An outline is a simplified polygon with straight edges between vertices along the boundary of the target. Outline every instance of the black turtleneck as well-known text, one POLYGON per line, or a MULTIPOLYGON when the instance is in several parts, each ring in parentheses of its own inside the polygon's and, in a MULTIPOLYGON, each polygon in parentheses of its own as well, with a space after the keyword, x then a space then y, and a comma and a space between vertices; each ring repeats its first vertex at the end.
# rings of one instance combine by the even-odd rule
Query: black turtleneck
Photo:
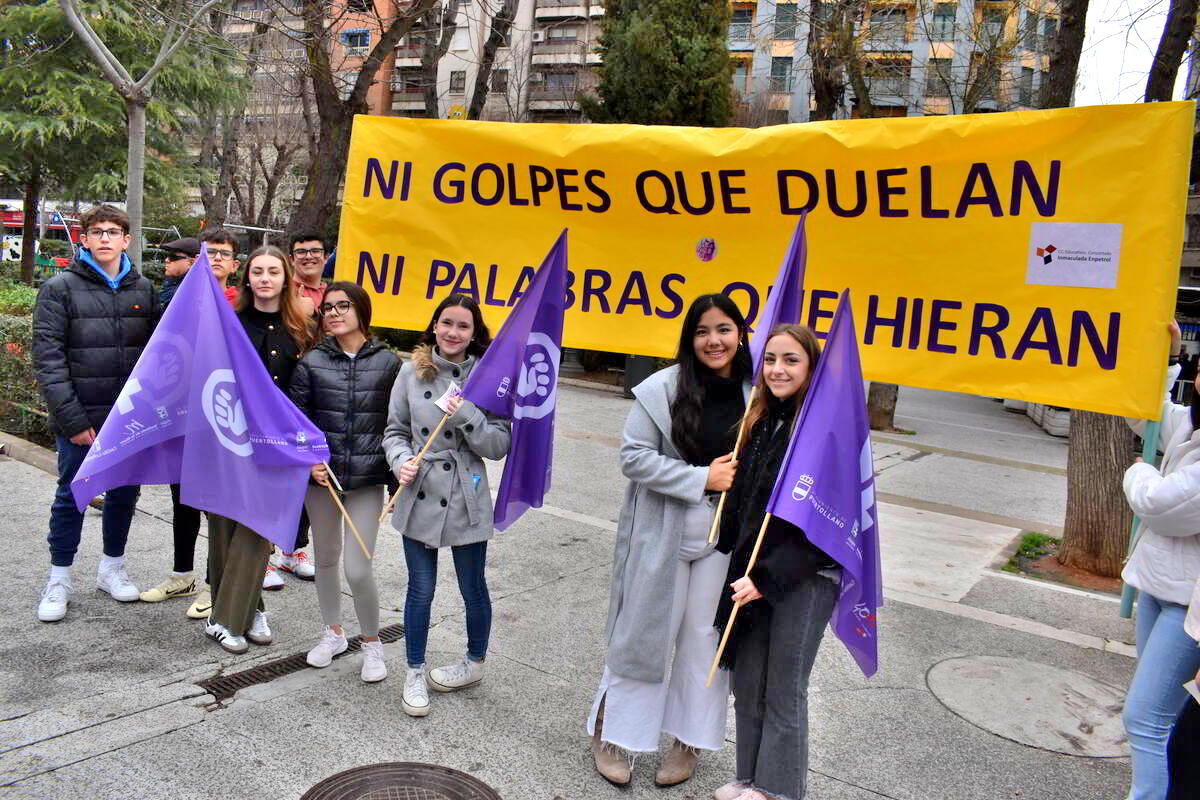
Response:
POLYGON ((740 376, 724 378, 704 368, 700 374, 704 392, 699 439, 701 461, 695 466, 707 466, 715 459, 732 451, 736 438, 736 428, 745 410, 745 400, 740 376))

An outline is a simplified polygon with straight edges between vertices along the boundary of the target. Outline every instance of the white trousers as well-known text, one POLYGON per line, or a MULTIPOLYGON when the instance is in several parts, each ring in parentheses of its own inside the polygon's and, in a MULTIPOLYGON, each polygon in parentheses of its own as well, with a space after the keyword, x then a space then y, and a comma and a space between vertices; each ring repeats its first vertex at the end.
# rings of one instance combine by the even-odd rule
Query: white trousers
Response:
POLYGON ((709 750, 719 750, 724 743, 729 690, 729 672, 719 669, 710 688, 704 685, 719 642, 713 623, 720 596, 724 590, 730 556, 715 551, 707 542, 713 509, 707 500, 692 507, 687 513, 676 570, 669 635, 674 642, 673 656, 669 654, 665 682, 644 682, 613 674, 606 665, 587 723, 588 734, 594 733, 598 711, 603 702, 602 740, 632 752, 656 752, 662 732, 691 747, 709 750))

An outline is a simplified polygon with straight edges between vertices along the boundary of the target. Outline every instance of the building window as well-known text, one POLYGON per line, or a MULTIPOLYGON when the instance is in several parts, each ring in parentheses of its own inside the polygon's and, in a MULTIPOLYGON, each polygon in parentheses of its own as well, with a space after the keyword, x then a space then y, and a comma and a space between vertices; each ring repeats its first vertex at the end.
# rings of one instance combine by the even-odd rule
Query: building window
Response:
POLYGON ((1022 35, 1022 45, 1025 50, 1035 51, 1039 50, 1038 33, 1038 15, 1031 11, 1026 13, 1022 35))
POLYGON ((1048 53, 1053 46, 1058 27, 1058 19, 1053 17, 1045 17, 1042 22, 1042 38, 1040 51, 1048 53))
POLYGON ((356 29, 340 32, 340 40, 348 55, 366 55, 371 43, 371 35, 369 31, 365 29, 356 29))
POLYGON ((926 71, 926 96, 931 97, 950 97, 952 59, 929 59, 926 71))
POLYGON ((449 93, 460 94, 465 93, 466 72, 461 70, 451 71, 450 76, 449 93))
POLYGON ((906 59, 880 59, 868 63, 868 81, 872 97, 894 96, 905 97, 909 92, 910 60, 906 59))
POLYGON ((890 6, 887 7, 872 7, 869 25, 870 37, 876 40, 907 41, 907 8, 890 6))
POLYGON ((954 34, 957 6, 952 3, 937 3, 934 8, 931 33, 933 41, 950 41, 954 40, 954 34))
POLYGON ((773 35, 775 39, 791 40, 796 38, 797 7, 796 3, 781 3, 776 5, 776 9, 773 35))
POLYGON ((1007 19, 1007 13, 1005 9, 992 7, 983 9, 982 20, 982 32, 986 43, 999 43, 1003 37, 1007 19))
POLYGON ((789 57, 773 57, 771 63, 771 70, 769 82, 769 91, 773 93, 790 93, 792 89, 792 67, 793 59, 789 57))
POLYGON ((335 77, 335 82, 338 86, 340 99, 344 101, 348 100, 354 88, 358 75, 356 71, 339 72, 335 77))
POLYGON ((372 0, 347 0, 346 6, 349 11, 357 13, 370 13, 374 11, 374 5, 372 0))
POLYGON ((739 40, 747 40, 751 38, 751 28, 753 21, 754 8, 735 8, 733 11, 729 31, 729 35, 730 39, 739 40))
POLYGON ((747 87, 747 82, 749 71, 749 63, 747 60, 735 60, 732 79, 732 84, 734 91, 744 96, 748 94, 747 87))
POLYGON ((546 91, 553 92, 564 95, 570 94, 574 92, 576 87, 576 76, 574 72, 568 72, 560 71, 558 72, 549 72, 545 73, 545 87, 546 91))
POLYGON ((549 28, 547 31, 547 39, 559 42, 578 40, 581 32, 581 27, 574 25, 562 25, 549 28))
POLYGON ((503 94, 507 94, 508 90, 509 69, 494 69, 491 76, 491 90, 496 93, 503 94))
POLYGON ((402 68, 395 71, 392 78, 392 91, 396 93, 409 94, 423 94, 423 75, 420 68, 402 68))
POLYGON ((1034 69, 1026 67, 1022 68, 1019 86, 1019 103, 1023 106, 1033 106, 1033 85, 1034 69))

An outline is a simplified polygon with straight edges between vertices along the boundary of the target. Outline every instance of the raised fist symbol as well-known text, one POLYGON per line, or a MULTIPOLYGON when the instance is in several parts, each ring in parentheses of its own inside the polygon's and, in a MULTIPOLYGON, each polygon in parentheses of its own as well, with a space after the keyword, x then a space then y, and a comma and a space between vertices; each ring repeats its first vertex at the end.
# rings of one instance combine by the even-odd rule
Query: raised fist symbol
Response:
POLYGON ((525 398, 535 395, 544 399, 549 393, 552 380, 552 367, 545 353, 539 351, 533 354, 527 363, 522 364, 517 390, 520 397, 525 398))
POLYGON ((227 389, 220 389, 215 394, 213 401, 213 413, 218 425, 226 429, 234 437, 241 437, 247 432, 247 424, 240 399, 235 402, 232 393, 227 389))

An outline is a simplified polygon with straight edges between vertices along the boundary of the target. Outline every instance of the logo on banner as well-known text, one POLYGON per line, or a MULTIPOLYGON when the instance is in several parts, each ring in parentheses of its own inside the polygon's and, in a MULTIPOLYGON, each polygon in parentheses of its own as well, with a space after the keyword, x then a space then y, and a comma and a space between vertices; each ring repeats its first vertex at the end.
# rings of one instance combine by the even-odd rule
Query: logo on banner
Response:
POLYGON ((553 411, 556 397, 556 381, 561 355, 560 349, 549 336, 540 332, 532 332, 526 342, 516 393, 516 403, 513 415, 515 419, 541 419, 553 411))
POLYGON ((211 373, 204 386, 201 398, 203 412, 222 446, 239 457, 247 457, 253 453, 246 417, 234 374, 231 369, 218 369, 211 373))
POLYGON ((1027 264, 1026 283, 1032 285, 1063 286, 1112 289, 1117 286, 1123 225, 1115 223, 1079 223, 1035 222, 1031 226, 1027 264))
POLYGON ((801 502, 807 498, 814 484, 814 478, 808 474, 802 474, 792 490, 792 499, 797 502, 801 502))

